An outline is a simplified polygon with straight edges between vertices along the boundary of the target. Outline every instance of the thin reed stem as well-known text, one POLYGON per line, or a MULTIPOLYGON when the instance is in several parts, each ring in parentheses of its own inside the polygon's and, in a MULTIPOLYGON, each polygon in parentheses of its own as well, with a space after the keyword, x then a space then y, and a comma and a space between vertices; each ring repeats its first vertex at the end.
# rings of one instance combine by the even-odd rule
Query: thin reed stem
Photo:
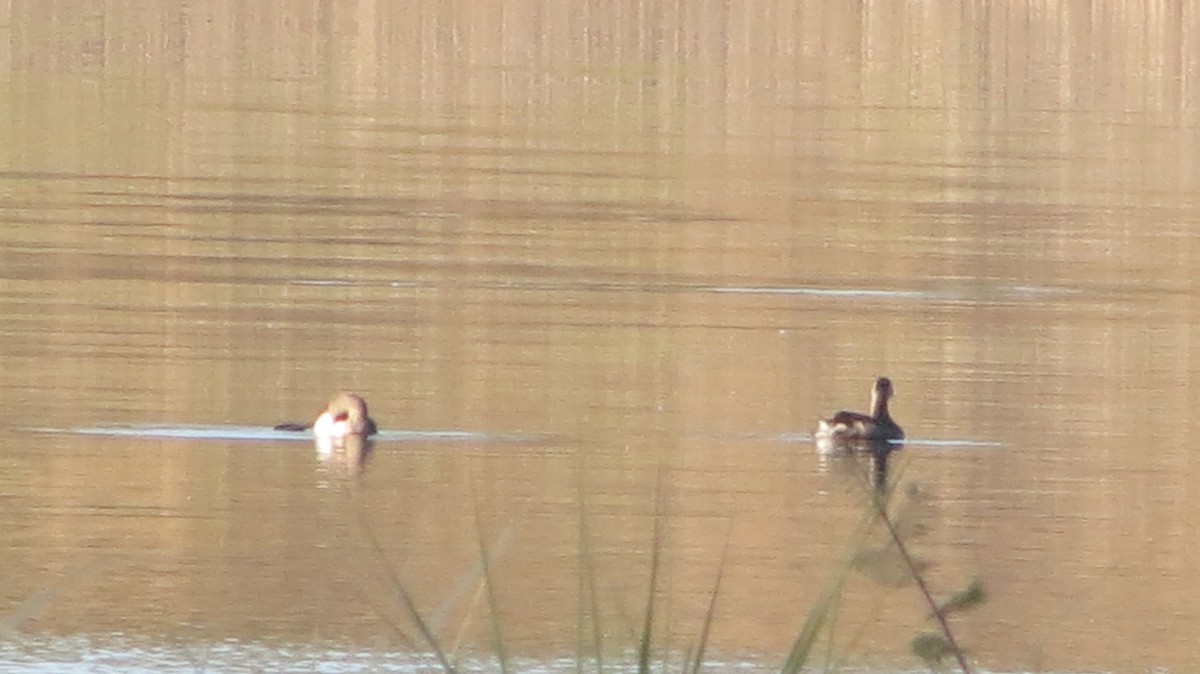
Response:
POLYGON ((366 520, 362 508, 356 508, 356 514, 362 531, 367 541, 382 563, 386 577, 412 619, 417 626, 418 630, 433 652, 443 670, 449 674, 455 674, 456 670, 447 658, 431 629, 421 615, 411 597, 402 584, 392 568, 378 540, 369 524, 366 520))
POLYGON ((956 641, 949 623, 944 614, 939 608, 926 581, 916 561, 912 556, 903 542, 894 524, 887 514, 884 500, 874 496, 872 500, 879 516, 900 553, 918 587, 920 592, 930 607, 939 624, 941 630, 952 650, 960 668, 966 674, 974 674, 963 651, 956 641))

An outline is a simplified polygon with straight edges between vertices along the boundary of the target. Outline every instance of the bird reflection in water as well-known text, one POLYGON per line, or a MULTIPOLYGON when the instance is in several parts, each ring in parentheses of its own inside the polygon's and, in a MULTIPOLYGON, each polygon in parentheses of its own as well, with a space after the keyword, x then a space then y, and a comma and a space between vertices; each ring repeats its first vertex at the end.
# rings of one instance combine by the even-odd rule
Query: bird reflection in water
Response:
POLYGON ((366 466, 373 453, 374 443, 371 439, 362 435, 349 435, 336 442, 326 437, 317 436, 315 440, 318 456, 325 464, 331 468, 341 469, 350 474, 361 472, 366 466))
POLYGON ((832 468, 840 472, 852 473, 868 480, 875 489, 882 491, 886 489, 888 484, 890 461, 893 453, 903 447, 902 443, 889 441, 869 441, 861 440, 840 444, 835 452, 823 451, 819 452, 822 467, 826 469, 832 468))

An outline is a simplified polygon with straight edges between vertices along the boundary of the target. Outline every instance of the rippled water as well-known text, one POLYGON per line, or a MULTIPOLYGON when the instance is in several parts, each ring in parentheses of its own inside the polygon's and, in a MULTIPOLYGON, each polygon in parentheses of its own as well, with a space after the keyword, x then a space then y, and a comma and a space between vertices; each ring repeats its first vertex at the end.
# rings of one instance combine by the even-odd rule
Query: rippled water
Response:
POLYGON ((5 147, 0 166, 0 666, 3 671, 416 671, 435 664, 402 593, 463 670, 493 670, 501 650, 521 672, 633 668, 654 575, 654 661, 677 670, 711 618, 708 671, 777 670, 827 586, 859 554, 817 655, 854 671, 921 671, 908 642, 932 624, 917 590, 888 576, 886 539, 871 515, 868 460, 815 454, 814 422, 842 407, 864 410, 873 377, 886 373, 898 387, 892 410, 909 437, 888 463, 894 513, 938 598, 981 579, 988 600, 951 622, 980 671, 1190 671, 1200 656, 1191 625, 1200 617, 1197 463, 1185 439, 1196 429, 1200 217, 1196 16, 1186 7, 911 7, 904 3, 731 7, 503 3, 491 11, 447 6, 223 9, 185 5, 109 6, 71 21, 20 1, 1 11, 5 147), (305 435, 269 430, 276 422, 309 420, 339 388, 364 394, 383 432, 362 454, 320 451, 305 435))

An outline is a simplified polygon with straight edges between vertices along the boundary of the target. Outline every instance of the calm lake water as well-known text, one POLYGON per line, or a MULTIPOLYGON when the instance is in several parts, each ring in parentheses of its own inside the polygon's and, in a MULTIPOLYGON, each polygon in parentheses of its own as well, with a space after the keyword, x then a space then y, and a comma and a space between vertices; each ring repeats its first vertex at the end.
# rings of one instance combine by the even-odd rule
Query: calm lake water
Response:
POLYGON ((1188 3, 804 3, 397 3, 287 5, 116 1, 81 12, 26 0, 0 6, 0 312, 0 671, 428 671, 439 666, 410 606, 451 661, 466 671, 498 671, 501 652, 516 671, 631 671, 653 597, 653 663, 675 672, 703 640, 708 671, 778 671, 809 616, 843 573, 840 601, 810 663, 869 673, 924 670, 908 643, 933 627, 925 599, 890 566, 849 562, 896 554, 872 510, 865 458, 817 456, 810 436, 817 419, 841 408, 864 409, 873 377, 886 374, 897 384, 892 410, 910 439, 889 461, 890 510, 939 600, 980 579, 987 601, 950 622, 979 672, 1185 672, 1200 667, 1200 460, 1187 439, 1200 429, 1200 15, 1188 3), (277 421, 311 420, 337 389, 361 392, 384 432, 365 457, 320 454, 305 436, 270 431, 277 421))

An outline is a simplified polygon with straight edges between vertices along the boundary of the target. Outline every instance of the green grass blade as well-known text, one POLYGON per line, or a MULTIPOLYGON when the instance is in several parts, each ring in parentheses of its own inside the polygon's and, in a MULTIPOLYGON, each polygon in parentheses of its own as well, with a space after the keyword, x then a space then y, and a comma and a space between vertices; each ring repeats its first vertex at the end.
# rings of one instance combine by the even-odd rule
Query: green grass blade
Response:
POLYGON ((654 620, 654 609, 657 587, 657 581, 662 542, 661 537, 661 512, 656 508, 654 520, 650 576, 648 588, 645 616, 639 641, 638 658, 638 674, 649 674, 652 649, 653 626, 654 620))
MULTIPOLYGON (((698 674, 702 669, 706 647, 709 637, 719 593, 727 558, 732 525, 727 531, 726 539, 717 572, 717 576, 713 588, 701 633, 691 665, 691 673, 698 674)), ((685 656, 685 664, 687 659, 685 656)))
POLYGON ((416 626, 421 635, 433 652, 443 671, 449 674, 455 674, 456 670, 448 660, 436 637, 416 607, 415 603, 391 566, 373 530, 365 518, 362 509, 358 508, 356 512, 361 531, 380 561, 387 580, 416 626))
POLYGON ((490 554, 484 541, 480 523, 480 515, 478 507, 478 499, 475 499, 475 523, 480 556, 480 564, 486 589, 492 636, 493 648, 495 650, 501 674, 508 674, 508 658, 500 623, 498 608, 491 571, 490 554))
POLYGON ((604 633, 598 599, 596 568, 592 560, 590 543, 591 537, 587 514, 587 494, 584 482, 585 465, 578 468, 577 501, 579 505, 579 559, 580 576, 578 582, 578 591, 579 595, 576 632, 577 653, 576 662, 576 671, 582 674, 584 661, 583 646, 585 627, 585 618, 589 617, 591 646, 597 672, 601 674, 604 670, 603 639, 604 633), (590 610, 590 616, 585 614, 590 610))
MULTIPOLYGON (((877 515, 875 507, 864 508, 863 516, 853 537, 850 549, 842 563, 832 572, 818 599, 809 609, 804 625, 794 641, 791 649, 781 669, 782 674, 797 674, 805 665, 810 657, 823 628, 830 625, 840 603, 841 594, 853 565, 855 557, 863 550, 868 534, 877 515)), ((886 490, 876 490, 872 488, 870 494, 871 504, 879 504, 886 501, 889 495, 886 490)))

